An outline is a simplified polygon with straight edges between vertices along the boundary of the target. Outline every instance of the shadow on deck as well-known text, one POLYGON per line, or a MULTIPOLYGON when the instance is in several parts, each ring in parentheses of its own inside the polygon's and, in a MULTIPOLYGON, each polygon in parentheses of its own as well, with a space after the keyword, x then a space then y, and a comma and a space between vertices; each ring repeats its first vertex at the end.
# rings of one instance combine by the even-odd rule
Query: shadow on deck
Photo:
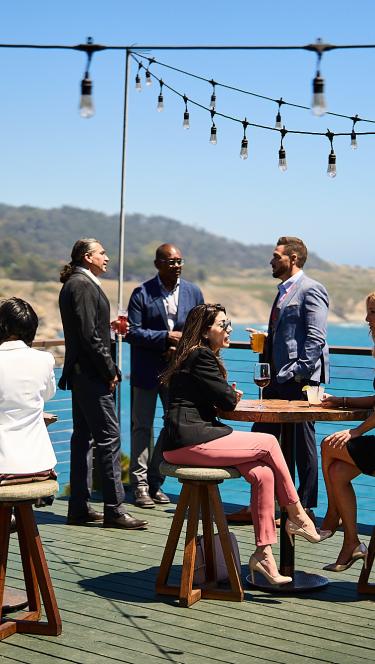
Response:
MULTIPOLYGON (((283 663, 318 662, 344 664, 375 661, 375 636, 374 631, 375 603, 365 596, 357 595, 356 584, 360 571, 359 563, 340 575, 331 575, 332 583, 321 591, 293 596, 268 594, 246 589, 247 561, 253 548, 252 527, 231 527, 239 542, 246 599, 242 604, 205 600, 188 609, 181 608, 173 598, 154 596, 155 578, 173 513, 173 505, 146 511, 150 524, 148 531, 119 531, 101 528, 96 525, 81 527, 65 526, 67 500, 59 499, 49 508, 37 511, 37 517, 63 621, 63 635, 57 638, 21 635, 14 635, 0 644, 0 661, 52 664, 71 662, 93 664, 117 662, 147 664, 171 663, 182 664, 203 664, 264 662, 283 663)), ((327 563, 335 560, 343 535, 338 532, 333 538, 320 545, 312 545, 304 541, 297 543, 296 568, 317 573, 327 563)), ((22 575, 16 539, 13 535, 7 578, 7 584, 22 589, 22 575)), ((182 549, 180 545, 173 574, 178 573, 182 549)), ((368 540, 369 527, 365 526, 361 531, 364 541, 368 540)), ((132 508, 131 513, 145 515, 145 511, 132 508)), ((236 509, 236 505, 226 505, 228 511, 236 509)))

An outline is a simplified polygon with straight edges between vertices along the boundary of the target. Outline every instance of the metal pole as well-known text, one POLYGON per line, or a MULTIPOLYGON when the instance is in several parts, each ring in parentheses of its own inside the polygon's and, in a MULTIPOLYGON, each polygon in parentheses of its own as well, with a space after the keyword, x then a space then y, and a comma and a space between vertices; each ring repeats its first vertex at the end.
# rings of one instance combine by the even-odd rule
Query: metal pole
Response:
MULTIPOLYGON (((128 102, 128 92, 130 68, 130 63, 129 50, 126 48, 125 69, 124 92, 123 130, 122 153, 121 189, 120 202, 119 235, 119 265, 118 288, 118 309, 123 309, 123 292, 124 270, 125 231, 125 204, 126 182, 126 152, 127 130, 128 102)), ((123 337, 118 335, 118 365, 121 370, 122 364, 122 347, 123 337)), ((118 418, 121 427, 121 385, 120 383, 117 396, 117 408, 118 418)))

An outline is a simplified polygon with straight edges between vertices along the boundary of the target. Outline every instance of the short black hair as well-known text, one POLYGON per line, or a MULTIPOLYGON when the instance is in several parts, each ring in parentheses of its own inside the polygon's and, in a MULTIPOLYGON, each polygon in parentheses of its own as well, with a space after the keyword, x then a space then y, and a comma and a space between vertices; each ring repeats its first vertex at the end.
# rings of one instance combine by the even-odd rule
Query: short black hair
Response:
POLYGON ((12 336, 23 341, 26 344, 30 346, 35 337, 38 325, 38 317, 31 305, 27 302, 19 298, 13 297, 0 302, 0 343, 2 343, 7 339, 12 336))

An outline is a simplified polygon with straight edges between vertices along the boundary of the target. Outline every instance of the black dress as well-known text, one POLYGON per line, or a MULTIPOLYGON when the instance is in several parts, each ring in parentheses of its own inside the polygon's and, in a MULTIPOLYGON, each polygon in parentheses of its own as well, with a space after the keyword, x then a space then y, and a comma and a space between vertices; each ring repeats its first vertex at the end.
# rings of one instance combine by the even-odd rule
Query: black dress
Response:
MULTIPOLYGON (((371 475, 375 475, 375 435, 364 435, 349 441, 347 445, 347 449, 354 462, 363 474, 371 475)), ((374 381, 374 389, 375 387, 375 379, 374 381)))

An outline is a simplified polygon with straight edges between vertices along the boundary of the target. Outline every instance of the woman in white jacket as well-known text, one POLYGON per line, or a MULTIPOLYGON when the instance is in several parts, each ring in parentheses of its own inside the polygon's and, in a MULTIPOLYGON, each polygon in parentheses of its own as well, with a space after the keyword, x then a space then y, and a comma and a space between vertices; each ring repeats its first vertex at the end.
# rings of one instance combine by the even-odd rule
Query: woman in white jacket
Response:
POLYGON ((43 418, 44 402, 54 396, 56 389, 54 373, 54 359, 51 353, 30 348, 38 327, 38 318, 31 305, 21 299, 13 297, 0 303, 0 484, 14 480, 25 481, 44 479, 55 475, 53 469, 57 461, 43 418))

